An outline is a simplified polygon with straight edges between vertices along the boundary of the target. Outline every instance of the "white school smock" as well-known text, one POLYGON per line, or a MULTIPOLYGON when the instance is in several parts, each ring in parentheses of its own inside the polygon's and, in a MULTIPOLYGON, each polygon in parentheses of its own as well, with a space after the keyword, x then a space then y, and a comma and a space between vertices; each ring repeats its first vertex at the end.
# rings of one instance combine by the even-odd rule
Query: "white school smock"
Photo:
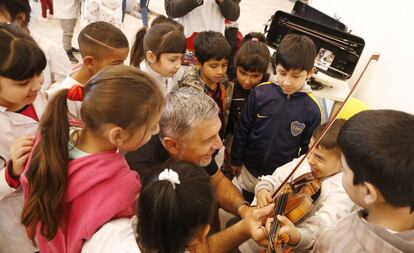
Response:
POLYGON ((168 77, 168 78, 161 75, 155 71, 150 67, 148 62, 144 59, 140 64, 140 70, 150 75, 155 79, 163 94, 165 98, 165 96, 172 91, 178 89, 178 83, 182 78, 184 74, 182 67, 181 67, 173 77, 168 77))
POLYGON ((222 14, 218 5, 215 0, 204 0, 203 5, 197 7, 182 17, 177 19, 184 27, 184 33, 186 38, 190 37, 194 32, 199 32, 211 30, 212 31, 216 31, 224 34, 225 28, 225 20, 222 14))
MULTIPOLYGON (((24 201, 22 191, 18 190, 16 191, 8 186, 4 177, 4 165, 1 166, 0 195, 0 252, 24 253, 37 251, 37 249, 33 246, 31 241, 27 238, 26 232, 24 227, 20 222, 20 216, 24 201)), ((10 159, 10 145, 16 138, 27 135, 35 135, 38 128, 38 122, 31 118, 18 113, 7 111, 7 108, 0 106, 0 155, 6 160, 10 159)), ((47 104, 46 98, 43 93, 39 92, 38 96, 32 104, 39 120, 45 109, 47 104)))
POLYGON ((45 54, 47 62, 46 66, 43 72, 44 81, 42 87, 43 90, 47 90, 53 83, 63 81, 66 77, 72 70, 71 64, 63 48, 58 46, 55 42, 52 41, 47 38, 36 33, 29 33, 32 37, 45 54))
MULTIPOLYGON (((53 84, 49 89, 44 92, 46 92, 48 96, 48 100, 50 101, 55 94, 59 91, 63 89, 68 89, 72 87, 74 85, 79 85, 84 86, 70 76, 78 70, 75 70, 66 77, 62 82, 53 84)), ((80 114, 80 110, 82 105, 82 101, 72 101, 68 100, 67 102, 68 106, 69 116, 72 119, 80 120, 81 119, 80 114)))

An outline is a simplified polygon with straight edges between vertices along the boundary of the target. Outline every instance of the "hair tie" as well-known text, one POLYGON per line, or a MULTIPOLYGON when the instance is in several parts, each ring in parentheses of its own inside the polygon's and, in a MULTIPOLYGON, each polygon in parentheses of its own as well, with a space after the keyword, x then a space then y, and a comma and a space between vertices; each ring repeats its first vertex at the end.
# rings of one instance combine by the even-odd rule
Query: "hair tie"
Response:
POLYGON ((255 37, 254 37, 249 41, 254 42, 259 42, 259 39, 255 37))
POLYGON ((83 87, 81 85, 75 84, 68 90, 67 95, 67 99, 74 101, 83 101, 84 93, 83 87))
POLYGON ((161 180, 166 180, 170 181, 173 186, 174 191, 175 190, 175 186, 176 184, 180 184, 179 177, 178 173, 170 169, 166 168, 163 172, 160 173, 158 178, 161 182, 161 180))

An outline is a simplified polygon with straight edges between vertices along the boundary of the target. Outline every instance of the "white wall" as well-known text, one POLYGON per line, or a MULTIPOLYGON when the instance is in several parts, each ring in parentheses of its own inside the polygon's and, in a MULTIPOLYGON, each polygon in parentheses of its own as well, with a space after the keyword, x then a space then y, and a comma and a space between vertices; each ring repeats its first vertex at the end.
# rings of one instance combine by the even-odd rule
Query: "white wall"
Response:
POLYGON ((406 0, 383 1, 363 0, 313 0, 311 5, 316 8, 331 16, 335 15, 340 17, 342 22, 346 24, 353 34, 362 37, 366 43, 364 51, 353 75, 348 82, 353 85, 371 55, 375 53, 381 53, 379 61, 371 66, 364 76, 359 90, 355 96, 368 104, 371 108, 378 109, 393 109, 405 111, 414 115, 414 2, 406 0))

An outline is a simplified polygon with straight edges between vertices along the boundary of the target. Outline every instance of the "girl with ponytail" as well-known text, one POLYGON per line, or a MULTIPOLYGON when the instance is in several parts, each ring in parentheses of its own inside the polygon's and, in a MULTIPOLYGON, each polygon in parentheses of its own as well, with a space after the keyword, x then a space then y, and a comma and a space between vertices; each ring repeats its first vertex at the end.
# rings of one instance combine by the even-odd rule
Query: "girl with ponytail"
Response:
POLYGON ((71 88, 59 91, 51 100, 40 123, 38 139, 21 180, 25 195, 25 202, 21 219, 27 229, 29 237, 37 242, 41 253, 57 252, 80 253, 84 241, 90 238, 97 229, 113 218, 130 217, 134 214, 134 201, 141 187, 139 177, 135 172, 130 170, 120 150, 126 152, 135 150, 146 143, 152 135, 158 132, 158 122, 164 103, 164 99, 161 92, 153 80, 143 72, 123 65, 106 67, 90 79, 84 87, 76 85, 71 88), (68 101, 82 101, 81 113, 82 129, 71 129, 68 117, 68 101))

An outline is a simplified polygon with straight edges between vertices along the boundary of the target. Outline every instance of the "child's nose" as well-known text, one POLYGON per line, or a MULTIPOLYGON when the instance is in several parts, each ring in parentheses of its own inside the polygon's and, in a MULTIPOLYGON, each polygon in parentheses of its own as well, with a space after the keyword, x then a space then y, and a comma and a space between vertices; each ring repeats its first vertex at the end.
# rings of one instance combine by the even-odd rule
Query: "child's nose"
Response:
POLYGON ((218 74, 222 74, 226 72, 225 71, 224 68, 220 67, 218 69, 218 74))
POLYGON ((312 165, 316 164, 314 162, 314 158, 313 160, 311 153, 308 157, 308 159, 307 159, 309 164, 312 165))
POLYGON ((44 79, 43 74, 42 74, 39 76, 34 78, 33 83, 32 90, 36 91, 41 89, 42 85, 43 85, 44 79))

